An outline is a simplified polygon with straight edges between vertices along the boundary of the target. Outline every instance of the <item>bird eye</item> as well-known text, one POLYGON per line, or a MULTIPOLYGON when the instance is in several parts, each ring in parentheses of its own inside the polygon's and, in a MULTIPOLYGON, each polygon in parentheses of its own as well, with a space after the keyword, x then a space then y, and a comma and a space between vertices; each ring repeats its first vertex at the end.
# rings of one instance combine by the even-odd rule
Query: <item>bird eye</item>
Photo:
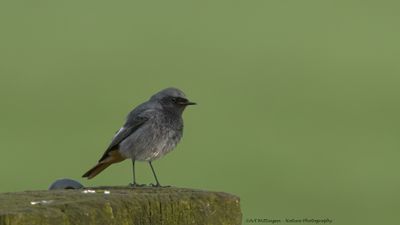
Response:
POLYGON ((173 97, 171 100, 173 101, 171 102, 177 103, 178 102, 178 98, 177 97, 173 97))

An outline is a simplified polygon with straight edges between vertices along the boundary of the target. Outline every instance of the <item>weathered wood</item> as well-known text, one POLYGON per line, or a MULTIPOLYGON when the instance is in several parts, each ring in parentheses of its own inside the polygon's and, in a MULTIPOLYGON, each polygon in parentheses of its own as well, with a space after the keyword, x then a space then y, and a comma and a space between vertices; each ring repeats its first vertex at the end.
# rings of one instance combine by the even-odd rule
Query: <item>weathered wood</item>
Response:
POLYGON ((186 225, 193 224, 204 225, 208 224, 223 225, 232 225, 241 224, 241 215, 239 198, 231 194, 173 187, 165 188, 155 188, 147 187, 134 189, 125 187, 101 187, 91 189, 96 191, 72 190, 30 191, 0 194, 0 225, 75 225, 79 224, 92 225, 103 224, 114 225, 148 225, 152 224, 163 225, 186 225))

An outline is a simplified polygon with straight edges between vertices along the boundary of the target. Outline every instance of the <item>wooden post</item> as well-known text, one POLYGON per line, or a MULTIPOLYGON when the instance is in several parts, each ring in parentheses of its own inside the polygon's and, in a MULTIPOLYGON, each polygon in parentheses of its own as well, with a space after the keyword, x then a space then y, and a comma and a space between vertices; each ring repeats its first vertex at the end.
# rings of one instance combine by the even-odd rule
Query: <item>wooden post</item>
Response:
POLYGON ((156 225, 188 225, 192 224, 201 225, 240 225, 242 219, 239 198, 233 195, 225 193, 173 187, 161 188, 146 187, 133 189, 126 187, 99 187, 73 190, 30 191, 0 194, 0 225, 84 225, 156 225))

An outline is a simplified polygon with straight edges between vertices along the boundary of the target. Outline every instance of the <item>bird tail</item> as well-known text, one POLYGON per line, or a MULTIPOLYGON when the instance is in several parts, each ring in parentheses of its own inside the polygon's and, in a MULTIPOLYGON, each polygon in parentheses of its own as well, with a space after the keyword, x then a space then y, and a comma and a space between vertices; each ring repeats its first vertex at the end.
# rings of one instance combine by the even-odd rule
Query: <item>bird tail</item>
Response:
POLYGON ((94 177, 104 170, 105 169, 113 163, 104 163, 100 162, 92 168, 83 175, 82 177, 88 177, 86 178, 90 179, 94 177))
POLYGON ((103 160, 99 161, 95 166, 85 173, 82 177, 87 177, 85 178, 91 179, 96 176, 105 169, 112 164, 115 163, 122 161, 125 159, 118 151, 112 151, 114 152, 110 152, 107 157, 103 160))

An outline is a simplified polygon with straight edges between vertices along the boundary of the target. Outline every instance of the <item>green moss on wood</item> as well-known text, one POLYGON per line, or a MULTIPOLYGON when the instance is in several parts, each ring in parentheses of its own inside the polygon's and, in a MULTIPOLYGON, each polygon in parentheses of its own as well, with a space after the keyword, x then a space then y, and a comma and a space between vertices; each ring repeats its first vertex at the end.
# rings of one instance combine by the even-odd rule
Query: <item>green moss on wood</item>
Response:
POLYGON ((106 224, 115 225, 147 225, 154 224, 161 225, 176 224, 188 225, 192 224, 205 225, 232 225, 241 224, 241 215, 239 198, 231 194, 181 188, 153 188, 147 187, 134 189, 123 187, 100 187, 95 189, 97 193, 82 193, 82 190, 31 191, 12 193, 6 193, 0 194, 0 225, 48 225, 52 224, 67 225, 83 224, 88 225, 106 224), (44 200, 51 202, 32 205, 31 202, 37 202, 44 200), (109 190, 111 194, 104 194, 104 190, 109 190))

